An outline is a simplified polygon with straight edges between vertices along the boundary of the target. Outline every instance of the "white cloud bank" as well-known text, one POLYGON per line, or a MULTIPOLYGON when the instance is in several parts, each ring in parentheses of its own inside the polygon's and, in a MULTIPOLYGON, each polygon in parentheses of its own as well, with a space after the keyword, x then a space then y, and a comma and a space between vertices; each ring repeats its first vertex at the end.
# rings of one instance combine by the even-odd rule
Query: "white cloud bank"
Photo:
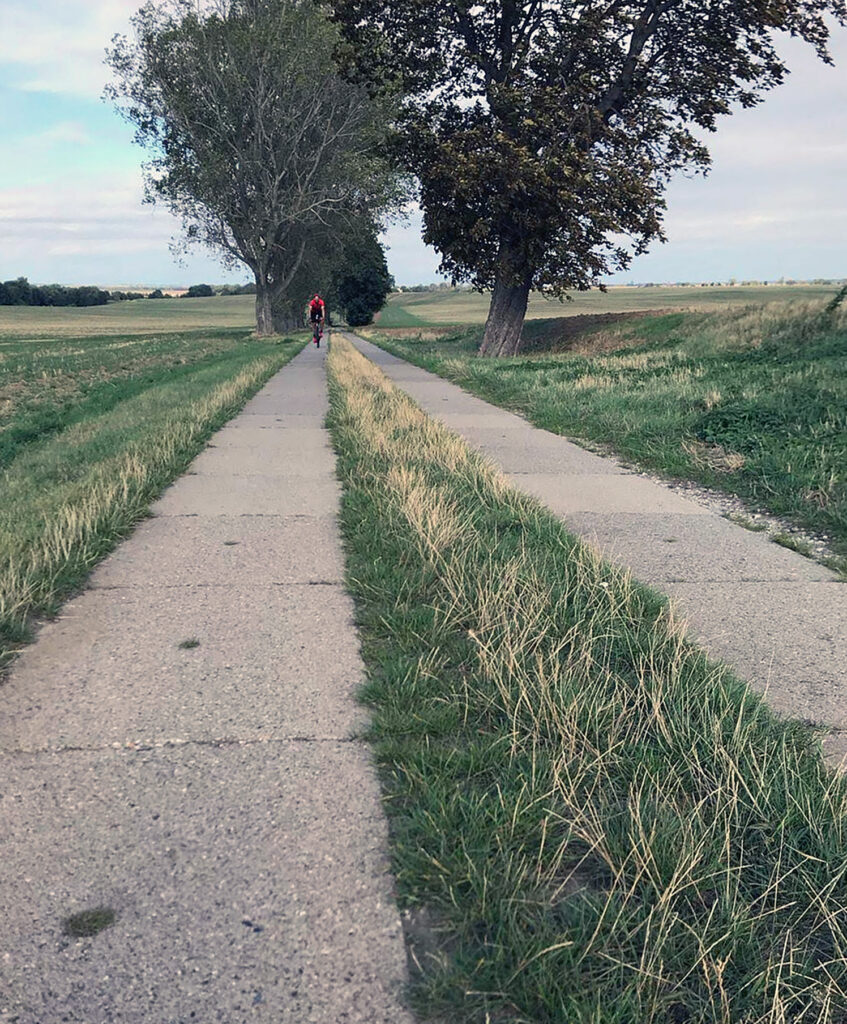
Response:
POLYGON ((223 269, 213 258, 203 254, 187 256, 184 267, 176 267, 169 256, 169 244, 180 232, 179 222, 165 211, 143 204, 140 172, 118 177, 114 175, 0 189, 0 279, 25 275, 38 282, 113 284, 123 282, 145 283, 195 281, 203 277, 217 282, 243 276, 223 269))
MULTIPOLYGON (((624 279, 697 279, 717 276, 772 277, 777 266, 793 276, 841 276, 847 272, 847 32, 841 30, 832 44, 837 68, 824 67, 803 45, 787 39, 783 47, 793 70, 787 84, 767 97, 763 105, 722 122, 717 134, 709 139, 715 168, 707 180, 679 180, 671 186, 666 224, 670 243, 637 260, 624 279)), ((67 181, 61 165, 62 146, 87 145, 89 133, 83 120, 58 118, 18 143, 33 150, 49 148, 56 158, 55 181, 41 186, 20 185, 0 192, 0 277, 23 272, 38 280, 115 280, 191 279, 192 270, 175 271, 168 254, 168 243, 180 227, 168 214, 141 205, 140 174, 113 177, 102 173, 67 181)), ((98 98, 108 77, 103 62, 104 49, 116 32, 124 31, 141 0, 0 0, 0 65, 7 66, 18 89, 88 98, 98 98)), ((393 226, 387 234, 391 270, 403 284, 435 279, 438 256, 420 242, 419 218, 413 216, 407 226, 393 226)), ((219 279, 226 276, 211 259, 198 257, 188 267, 202 267, 219 279)))
POLYGON ((52 92, 95 98, 101 94, 110 74, 103 64, 104 50, 114 34, 128 30, 129 18, 140 7, 140 0, 25 0, 2 0, 0 43, 0 63, 13 68, 15 87, 25 91, 52 92))

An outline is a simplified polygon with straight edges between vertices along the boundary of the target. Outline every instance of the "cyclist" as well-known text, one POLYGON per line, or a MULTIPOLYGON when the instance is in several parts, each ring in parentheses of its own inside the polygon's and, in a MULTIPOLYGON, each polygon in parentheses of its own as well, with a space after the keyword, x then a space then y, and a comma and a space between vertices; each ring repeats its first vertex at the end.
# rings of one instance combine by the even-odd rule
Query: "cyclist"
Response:
POLYGON ((320 347, 320 342, 323 332, 323 325, 325 321, 326 313, 326 309, 324 301, 317 292, 309 304, 309 316, 313 331, 313 340, 317 348, 320 347))

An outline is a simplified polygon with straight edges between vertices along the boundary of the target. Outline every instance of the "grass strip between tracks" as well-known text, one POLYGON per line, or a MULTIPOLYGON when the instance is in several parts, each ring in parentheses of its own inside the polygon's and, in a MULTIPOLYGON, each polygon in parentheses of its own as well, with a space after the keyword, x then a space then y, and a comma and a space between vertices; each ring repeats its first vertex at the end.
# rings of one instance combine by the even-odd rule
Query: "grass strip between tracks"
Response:
MULTIPOLYGON (((594 328, 569 340, 562 351, 543 350, 557 341, 540 320, 526 325, 530 352, 512 359, 475 358, 482 329, 466 330, 444 338, 391 338, 376 331, 367 335, 387 350, 441 375, 490 402, 522 413, 536 426, 577 439, 602 443, 640 466, 655 469, 674 478, 695 481, 735 495, 752 506, 788 519, 827 538, 834 552, 831 567, 847 573, 847 301, 830 310, 825 304, 775 304, 710 313, 655 315, 594 328)), ((805 550, 802 540, 790 545, 805 550)))
POLYGON ((689 642, 663 599, 599 560, 539 504, 511 489, 489 464, 425 414, 346 341, 338 339, 330 352, 331 426, 344 488, 342 524, 368 679, 363 695, 374 715, 371 729, 391 822, 393 863, 415 961, 414 999, 425 1014, 456 1022, 747 1022, 837 1022, 847 1020, 845 908, 847 853, 847 780, 826 770, 814 737, 804 725, 780 721, 756 694, 689 642))
MULTIPOLYGON (((61 600, 81 584, 95 563, 111 550, 146 513, 151 501, 188 466, 207 441, 263 384, 302 348, 306 340, 265 343, 250 339, 243 333, 226 347, 208 345, 205 356, 192 365, 167 368, 173 346, 165 346, 161 354, 164 365, 150 367, 143 383, 137 377, 115 378, 110 385, 116 393, 93 409, 86 387, 70 386, 62 421, 53 422, 40 411, 23 410, 41 428, 22 439, 9 464, 0 470, 3 504, 0 510, 0 667, 28 637, 31 617, 55 612, 61 600)), ((79 368, 71 358, 64 372, 69 376, 79 368)), ((202 339, 193 339, 193 348, 204 352, 202 339)), ((5 437, 24 419, 12 420, 5 437)), ((80 372, 88 375, 87 363, 80 372)))

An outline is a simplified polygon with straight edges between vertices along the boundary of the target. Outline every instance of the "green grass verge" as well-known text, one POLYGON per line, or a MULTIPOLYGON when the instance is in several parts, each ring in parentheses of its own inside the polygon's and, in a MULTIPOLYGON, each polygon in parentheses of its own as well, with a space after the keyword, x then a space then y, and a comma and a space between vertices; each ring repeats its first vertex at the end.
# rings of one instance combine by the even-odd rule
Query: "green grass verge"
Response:
MULTIPOLYGON (((444 376, 495 404, 520 411, 537 426, 575 438, 606 443, 633 462, 681 479, 690 479, 730 492, 760 508, 829 536, 838 555, 847 556, 847 309, 830 316, 821 305, 775 305, 711 314, 678 313, 618 323, 569 340, 569 351, 546 354, 538 351, 514 359, 488 360, 475 357, 480 334, 474 329, 439 340, 392 339, 372 333, 368 336, 391 351, 444 376)), ((531 343, 552 346, 557 342, 539 323, 527 325, 531 343)))
POLYGON ((344 488, 341 519, 368 680, 363 695, 373 712, 371 733, 385 789, 399 899, 410 912, 418 971, 413 985, 418 1010, 441 1021, 552 1024, 679 1024, 683 1022, 836 1024, 847 1019, 844 904, 847 861, 847 780, 828 773, 809 729, 779 720, 759 697, 685 639, 662 599, 601 562, 538 503, 512 490, 480 457, 430 419, 342 339, 330 350, 330 422, 344 488))
POLYGON ((53 613, 63 598, 81 584, 92 567, 130 530, 159 492, 188 466, 211 434, 235 414, 251 394, 298 352, 306 341, 260 342, 241 331, 162 335, 154 340, 115 337, 4 343, 0 354, 0 486, 4 498, 0 512, 0 665, 27 639, 31 616, 53 613))

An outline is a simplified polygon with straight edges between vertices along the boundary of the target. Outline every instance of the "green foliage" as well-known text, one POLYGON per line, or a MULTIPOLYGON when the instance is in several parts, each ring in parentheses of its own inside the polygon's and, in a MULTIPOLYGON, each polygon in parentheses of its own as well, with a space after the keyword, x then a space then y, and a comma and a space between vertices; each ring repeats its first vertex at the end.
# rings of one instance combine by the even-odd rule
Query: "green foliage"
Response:
POLYGON ((164 299, 165 295, 161 289, 158 288, 148 294, 147 298, 152 299, 164 299))
POLYGON ((391 289, 392 281, 386 261, 384 251, 378 240, 375 229, 356 232, 344 247, 333 280, 333 293, 346 320, 352 326, 362 326, 372 322, 374 314, 382 308, 391 289))
POLYGON ((183 297, 186 298, 193 298, 210 297, 215 294, 213 288, 207 284, 201 284, 197 285, 193 285, 189 287, 183 297))
MULTIPOLYGON (((531 287, 558 294, 589 288, 661 237, 667 182, 680 169, 703 171, 710 162, 701 137, 735 106, 752 106, 787 74, 776 48, 777 33, 786 32, 806 40, 827 60, 828 17, 847 22, 846 0, 791 0, 779 4, 729 0, 539 4, 533 0, 502 0, 474 5, 453 0, 401 5, 388 0, 332 0, 348 46, 346 54, 357 75, 377 87, 402 88, 405 97, 396 133, 396 151, 419 181, 425 240, 442 254, 442 272, 480 288, 517 288, 524 298, 531 287)), ((519 334, 523 316, 518 300, 496 316, 509 318, 519 334)), ((497 342, 506 351, 514 351, 517 339, 510 334, 497 342)))
POLYGON ((62 307, 71 306, 83 307, 105 305, 111 298, 109 293, 94 286, 68 287, 56 284, 39 286, 30 284, 25 277, 0 283, 0 305, 6 305, 62 307))
POLYGON ((845 285, 833 298, 827 306, 825 311, 829 314, 836 314, 839 308, 847 299, 847 285, 845 285))
POLYGON ((332 58, 337 36, 319 4, 306 0, 224 0, 214 5, 197 5, 181 0, 171 4, 147 3, 134 17, 135 40, 118 37, 108 57, 118 83, 108 92, 137 130, 136 139, 154 154, 147 168, 148 197, 166 204, 184 223, 187 242, 209 246, 228 263, 244 262, 256 276, 258 332, 272 333, 272 306, 291 317, 300 297, 295 278, 316 255, 312 237, 328 225, 379 213, 393 195, 394 179, 379 152, 387 107, 341 79, 332 58))

